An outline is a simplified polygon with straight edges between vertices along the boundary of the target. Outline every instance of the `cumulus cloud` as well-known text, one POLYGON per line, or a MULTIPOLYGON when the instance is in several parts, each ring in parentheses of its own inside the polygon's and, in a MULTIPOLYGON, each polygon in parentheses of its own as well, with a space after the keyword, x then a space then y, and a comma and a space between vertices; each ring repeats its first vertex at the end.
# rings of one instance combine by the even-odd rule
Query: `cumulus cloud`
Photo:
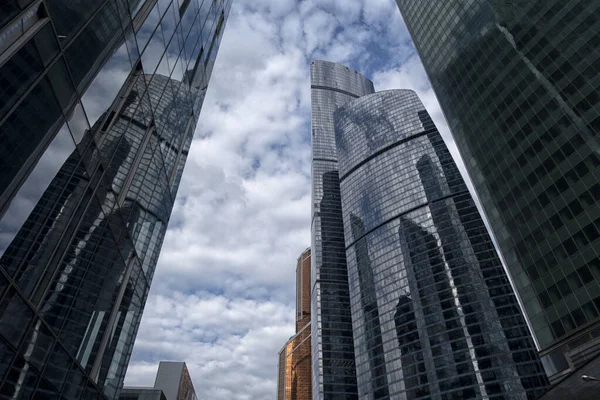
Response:
POLYGON ((294 330, 295 260, 310 243, 310 102, 309 61, 314 58, 344 63, 374 79, 376 89, 411 88, 417 91, 447 139, 446 125, 395 4, 394 0, 236 0, 233 5, 190 153, 127 375, 125 385, 152 386, 159 360, 183 360, 187 362, 200 400, 271 400, 276 398, 276 369, 278 352, 294 330))

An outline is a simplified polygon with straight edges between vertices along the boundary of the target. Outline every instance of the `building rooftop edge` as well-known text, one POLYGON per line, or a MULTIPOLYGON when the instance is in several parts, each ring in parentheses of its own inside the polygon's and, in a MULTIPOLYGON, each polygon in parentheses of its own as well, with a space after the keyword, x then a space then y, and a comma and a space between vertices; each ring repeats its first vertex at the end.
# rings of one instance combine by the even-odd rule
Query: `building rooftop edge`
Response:
POLYGON ((309 65, 318 64, 325 64, 335 66, 342 67, 359 75, 365 80, 369 82, 372 86, 373 85, 373 81, 362 73, 354 69, 347 66, 347 65, 330 61, 324 60, 311 60, 309 65))

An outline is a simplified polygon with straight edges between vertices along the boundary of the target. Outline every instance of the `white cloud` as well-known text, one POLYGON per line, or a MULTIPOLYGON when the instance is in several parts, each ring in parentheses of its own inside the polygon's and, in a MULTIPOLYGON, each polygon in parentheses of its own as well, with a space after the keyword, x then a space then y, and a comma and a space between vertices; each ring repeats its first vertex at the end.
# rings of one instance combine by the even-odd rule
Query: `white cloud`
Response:
POLYGON ((126 379, 126 385, 152 386, 159 360, 183 360, 187 362, 200 400, 271 400, 276 398, 276 371, 278 351, 293 333, 295 260, 310 243, 310 99, 309 62, 312 57, 348 64, 373 77, 377 89, 412 88, 418 92, 442 132, 448 132, 433 93, 411 45, 394 0, 236 0, 233 5, 187 164, 126 379))

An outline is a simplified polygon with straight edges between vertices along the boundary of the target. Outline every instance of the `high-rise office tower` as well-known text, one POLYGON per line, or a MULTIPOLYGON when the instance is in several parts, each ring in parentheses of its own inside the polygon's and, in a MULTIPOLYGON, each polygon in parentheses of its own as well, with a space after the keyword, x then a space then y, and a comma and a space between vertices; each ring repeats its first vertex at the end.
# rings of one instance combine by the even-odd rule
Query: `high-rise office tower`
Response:
POLYGON ((350 297, 359 399, 533 399, 543 392, 548 383, 532 338, 512 288, 473 200, 442 138, 416 94, 409 90, 395 90, 366 95, 348 102, 334 113, 334 122, 350 297))
POLYGON ((533 0, 529 1, 473 0, 424 1, 396 0, 400 9, 448 122, 525 310, 549 376, 556 379, 598 354, 600 346, 600 79, 599 2, 582 0, 533 0))
POLYGON ((311 319, 311 305, 310 296, 311 286, 310 282, 311 276, 311 249, 307 248, 300 256, 297 261, 296 274, 296 330, 297 332, 310 323, 311 319))
POLYGON ((337 108, 349 101, 374 91, 372 82, 357 72, 340 65, 323 61, 312 61, 311 66, 311 99, 312 179, 312 248, 311 289, 313 377, 313 400, 343 399, 357 399, 354 351, 346 259, 333 120, 333 114, 337 108))
POLYGON ((98 2, 51 0, 29 2, 29 9, 16 9, 0 29, 2 37, 12 40, 0 56, 0 78, 17 86, 1 95, 8 105, 0 126, 1 171, 0 224, 0 398, 112 399, 119 393, 158 256, 231 2, 225 0, 98 2), (39 58, 40 70, 35 76, 21 72, 39 58))
POLYGON ((312 400, 311 326, 310 278, 311 260, 311 249, 307 248, 298 259, 296 273, 296 334, 289 339, 279 353, 277 400, 312 400))

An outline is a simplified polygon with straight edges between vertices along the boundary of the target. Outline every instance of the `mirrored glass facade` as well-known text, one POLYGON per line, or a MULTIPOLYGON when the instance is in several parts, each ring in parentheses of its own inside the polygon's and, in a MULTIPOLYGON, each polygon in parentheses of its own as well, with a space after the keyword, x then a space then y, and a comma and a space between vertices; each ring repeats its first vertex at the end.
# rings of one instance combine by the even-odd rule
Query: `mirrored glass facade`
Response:
POLYGON ((310 296, 311 286, 311 249, 307 248, 297 260, 296 275, 296 333, 311 321, 311 300, 310 296))
POLYGON ((297 260, 296 279, 296 334, 288 340, 279 353, 278 376, 278 385, 277 400, 312 400, 312 374, 311 351, 311 316, 310 312, 311 308, 310 296, 311 284, 310 280, 311 260, 311 249, 307 248, 297 260))
POLYGON ((372 399, 533 399, 543 392, 548 382, 521 310, 483 222, 453 159, 431 119, 415 93, 409 90, 394 90, 368 95, 347 103, 334 113, 335 133, 353 328, 359 398, 372 399))
POLYGON ((344 399, 357 399, 354 352, 344 237, 333 119, 333 114, 336 109, 349 101, 374 91, 372 82, 357 72, 341 65, 323 61, 311 61, 311 93, 312 189, 312 262, 311 275, 313 382, 313 400, 344 399))
POLYGON ((277 400, 312 400, 311 347, 311 330, 310 321, 292 337, 288 341, 279 353, 278 378, 278 387, 277 400))
POLYGON ((112 399, 119 393, 178 187, 230 5, 230 0, 134 0, 84 1, 5 1, 0 8, 0 81, 0 243, 0 397, 15 399, 112 399))
POLYGON ((528 1, 482 0, 415 1, 396 0, 411 34, 449 124, 526 312, 549 374, 554 375, 586 362, 600 351, 600 146, 599 142, 600 122, 600 2, 584 0, 532 0, 528 1))

